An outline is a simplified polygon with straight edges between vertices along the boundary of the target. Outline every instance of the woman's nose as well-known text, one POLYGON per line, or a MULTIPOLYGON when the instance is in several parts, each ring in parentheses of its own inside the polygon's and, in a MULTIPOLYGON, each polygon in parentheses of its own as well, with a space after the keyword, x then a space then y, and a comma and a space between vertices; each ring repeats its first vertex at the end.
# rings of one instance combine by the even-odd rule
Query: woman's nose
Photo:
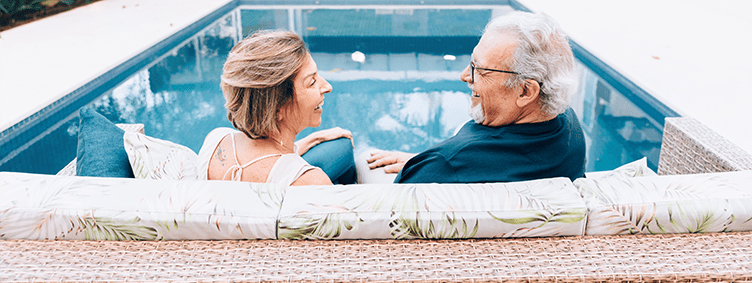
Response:
POLYGON ((332 91, 332 87, 330 83, 324 79, 322 77, 324 84, 321 90, 322 94, 325 93, 330 93, 332 91))

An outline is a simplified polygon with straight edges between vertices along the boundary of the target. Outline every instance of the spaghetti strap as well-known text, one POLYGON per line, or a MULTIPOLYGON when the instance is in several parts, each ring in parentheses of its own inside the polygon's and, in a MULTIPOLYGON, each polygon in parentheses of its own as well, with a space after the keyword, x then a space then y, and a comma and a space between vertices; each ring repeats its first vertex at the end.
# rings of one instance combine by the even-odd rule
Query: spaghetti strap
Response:
POLYGON ((225 180, 228 174, 231 174, 231 179, 229 180, 236 181, 240 181, 242 175, 243 169, 260 160, 271 157, 281 156, 283 154, 271 154, 258 157, 242 165, 241 166, 237 157, 237 152, 233 133, 228 133, 232 141, 233 155, 235 161, 234 165, 230 166, 221 180, 225 180))
MULTIPOLYGON (((240 181, 242 178, 243 170, 258 161, 266 158, 279 156, 272 167, 264 183, 273 183, 288 186, 294 182, 306 172, 316 167, 312 166, 296 153, 266 155, 256 158, 245 164, 241 165, 238 159, 236 141, 234 135, 242 133, 234 129, 221 127, 213 130, 206 137, 199 154, 199 179, 208 181, 209 165, 218 148, 220 143, 225 140, 230 135, 232 146, 232 151, 233 159, 229 168, 224 168, 227 170, 221 179, 240 181)), ((297 152, 297 146, 294 146, 293 152, 297 152)))

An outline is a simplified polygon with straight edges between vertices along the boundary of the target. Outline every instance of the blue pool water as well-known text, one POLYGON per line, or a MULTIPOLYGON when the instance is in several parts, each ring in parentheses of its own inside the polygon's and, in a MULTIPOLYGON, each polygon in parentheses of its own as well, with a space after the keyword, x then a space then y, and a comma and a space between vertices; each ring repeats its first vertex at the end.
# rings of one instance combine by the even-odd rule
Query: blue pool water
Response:
MULTIPOLYGON (((459 74, 469 63, 469 56, 489 18, 512 10, 509 6, 476 7, 468 9, 407 8, 395 9, 310 9, 295 6, 267 9, 251 6, 242 6, 216 18, 193 35, 172 45, 165 54, 157 54, 141 68, 129 74, 86 104, 118 123, 143 123, 148 135, 182 144, 198 152, 206 134, 217 126, 229 127, 219 84, 222 65, 230 48, 245 35, 257 29, 291 29, 303 36, 321 73, 333 86, 333 92, 326 95, 322 125, 316 129, 307 129, 297 137, 302 137, 315 130, 338 126, 354 132, 356 154, 370 148, 419 152, 451 136, 455 128, 468 120, 469 94, 466 84, 459 80, 459 74), (355 62, 351 56, 357 50, 367 57, 363 62, 355 62)), ((588 155, 587 171, 609 170, 647 155, 650 167, 657 168, 663 121, 651 105, 630 92, 626 96, 616 89, 625 88, 610 76, 604 79, 599 74, 602 70, 592 70, 583 63, 580 90, 571 104, 579 116, 587 137, 588 155)), ((76 111, 69 111, 41 134, 15 147, 0 160, 0 171, 55 173, 75 157, 78 122, 76 111)))

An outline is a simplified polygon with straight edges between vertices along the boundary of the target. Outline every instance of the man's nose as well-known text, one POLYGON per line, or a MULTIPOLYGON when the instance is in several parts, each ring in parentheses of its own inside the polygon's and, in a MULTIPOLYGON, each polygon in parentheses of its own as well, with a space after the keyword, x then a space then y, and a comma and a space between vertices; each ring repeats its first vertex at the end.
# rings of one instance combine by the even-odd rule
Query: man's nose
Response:
POLYGON ((461 81, 469 83, 473 83, 471 77, 471 69, 469 63, 468 66, 464 69, 460 75, 460 77, 461 81))

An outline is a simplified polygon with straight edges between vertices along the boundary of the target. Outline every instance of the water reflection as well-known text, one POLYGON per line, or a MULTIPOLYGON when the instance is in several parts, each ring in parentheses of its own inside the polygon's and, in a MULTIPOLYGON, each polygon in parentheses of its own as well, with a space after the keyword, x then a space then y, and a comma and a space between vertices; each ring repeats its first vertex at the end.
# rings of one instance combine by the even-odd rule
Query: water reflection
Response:
POLYGON ((648 164, 653 170, 657 170, 662 136, 662 130, 661 123, 650 118, 650 116, 622 94, 616 91, 593 72, 580 64, 582 75, 578 92, 573 98, 572 107, 579 116, 586 138, 588 160, 587 171, 609 170, 643 157, 648 157, 648 164))
MULTIPOLYGON (((416 81, 389 81, 370 79, 371 80, 331 81, 334 91, 326 96, 321 128, 327 128, 337 126, 351 130, 355 137, 356 154, 371 148, 377 148, 389 150, 401 150, 411 152, 419 152, 451 136, 455 127, 469 119, 466 105, 469 105, 469 94, 462 92, 467 90, 466 86, 456 80, 436 82, 416 81)), ((307 129, 301 133, 302 137, 316 129, 307 129)))
MULTIPOLYGON (((469 99, 466 86, 458 78, 465 64, 443 59, 445 54, 430 54, 417 52, 399 53, 365 53, 366 60, 358 62, 352 60, 351 52, 323 52, 312 47, 312 55, 324 77, 332 83, 334 91, 327 95, 321 129, 338 126, 349 129, 355 134, 356 153, 371 148, 393 149, 418 152, 449 137, 457 126, 468 120, 467 110, 469 99)), ((233 15, 218 21, 195 37, 186 41, 163 56, 151 66, 139 72, 95 101, 91 105, 113 121, 125 123, 144 123, 149 135, 186 145, 196 151, 200 148, 203 138, 212 128, 228 125, 218 80, 226 55, 239 38, 233 15)), ((239 11, 242 24, 248 22, 246 17, 255 17, 261 21, 251 22, 254 28, 276 28, 288 14, 271 11, 239 11)), ((462 60, 469 60, 469 54, 455 54, 462 60)), ((317 129, 309 129, 301 133, 301 137, 317 129)), ((308 10, 308 18, 317 12, 308 10)), ((326 29, 319 29, 318 34, 326 33, 326 29)), ((243 32, 251 32, 244 25, 243 32)))
POLYGON ((229 51, 238 42, 237 24, 233 13, 223 17, 208 27, 163 55, 148 67, 138 72, 116 87, 91 103, 91 106, 111 120, 121 123, 144 123, 147 134, 155 137, 168 140, 185 145, 197 152, 200 147, 204 136, 212 129, 219 126, 230 126, 225 117, 224 100, 219 89, 219 77, 224 62, 229 51))
MULTIPOLYGON (((242 35, 261 28, 295 29, 303 34, 322 75, 332 84, 334 91, 328 94, 320 129, 338 126, 352 131, 355 136, 356 154, 370 148, 419 152, 451 136, 456 128, 468 120, 469 92, 465 84, 459 80, 459 73, 465 68, 482 27, 493 14, 503 10, 414 10, 406 14, 384 10, 291 10, 243 10, 232 13, 166 54, 150 67, 138 73, 92 104, 109 118, 121 122, 144 123, 150 135, 184 144, 197 151, 205 135, 216 126, 228 126, 218 79, 226 54, 242 35), (439 17, 464 19, 457 25, 464 25, 470 29, 453 29, 444 24, 441 30, 423 28, 439 17), (363 23, 343 25, 321 20, 331 15, 357 14, 363 23), (355 51, 365 59, 356 61, 351 58, 355 51), (444 44, 448 36, 453 36, 451 45, 444 44)), ((573 107, 580 117, 587 137, 589 171, 611 169, 646 155, 653 166, 657 163, 661 134, 660 128, 639 109, 587 69, 584 68, 579 94, 573 100, 573 107)), ((318 129, 306 129, 299 137, 303 136, 318 129)))
MULTIPOLYGON (((508 6, 470 9, 305 9, 293 7, 286 9, 242 9, 231 12, 164 54, 89 104, 111 120, 120 123, 144 123, 148 135, 182 144, 198 152, 206 134, 215 127, 229 127, 219 84, 219 78, 226 56, 239 39, 257 29, 289 29, 303 35, 322 76, 332 83, 334 91, 326 96, 321 129, 337 126, 351 130, 355 136, 356 154, 370 148, 419 152, 451 136, 456 128, 468 120, 469 94, 466 84, 459 80, 459 74, 469 63, 469 54, 477 43, 483 28, 490 18, 511 11, 508 6), (356 51, 363 54, 363 60, 353 61, 352 56, 356 51)), ((646 155, 654 170, 657 164, 662 130, 660 121, 654 121, 626 97, 616 91, 590 70, 582 67, 582 77, 579 91, 572 104, 585 130, 588 149, 588 171, 608 170, 646 155)), ((30 144, 27 150, 0 166, 1 170, 54 173, 75 156, 75 143, 78 127, 74 112, 41 141, 30 144), (54 163, 44 159, 48 148, 62 148, 54 163), (43 163, 53 163, 48 169, 37 165, 43 163)), ((318 129, 306 129, 300 137, 318 129)))

